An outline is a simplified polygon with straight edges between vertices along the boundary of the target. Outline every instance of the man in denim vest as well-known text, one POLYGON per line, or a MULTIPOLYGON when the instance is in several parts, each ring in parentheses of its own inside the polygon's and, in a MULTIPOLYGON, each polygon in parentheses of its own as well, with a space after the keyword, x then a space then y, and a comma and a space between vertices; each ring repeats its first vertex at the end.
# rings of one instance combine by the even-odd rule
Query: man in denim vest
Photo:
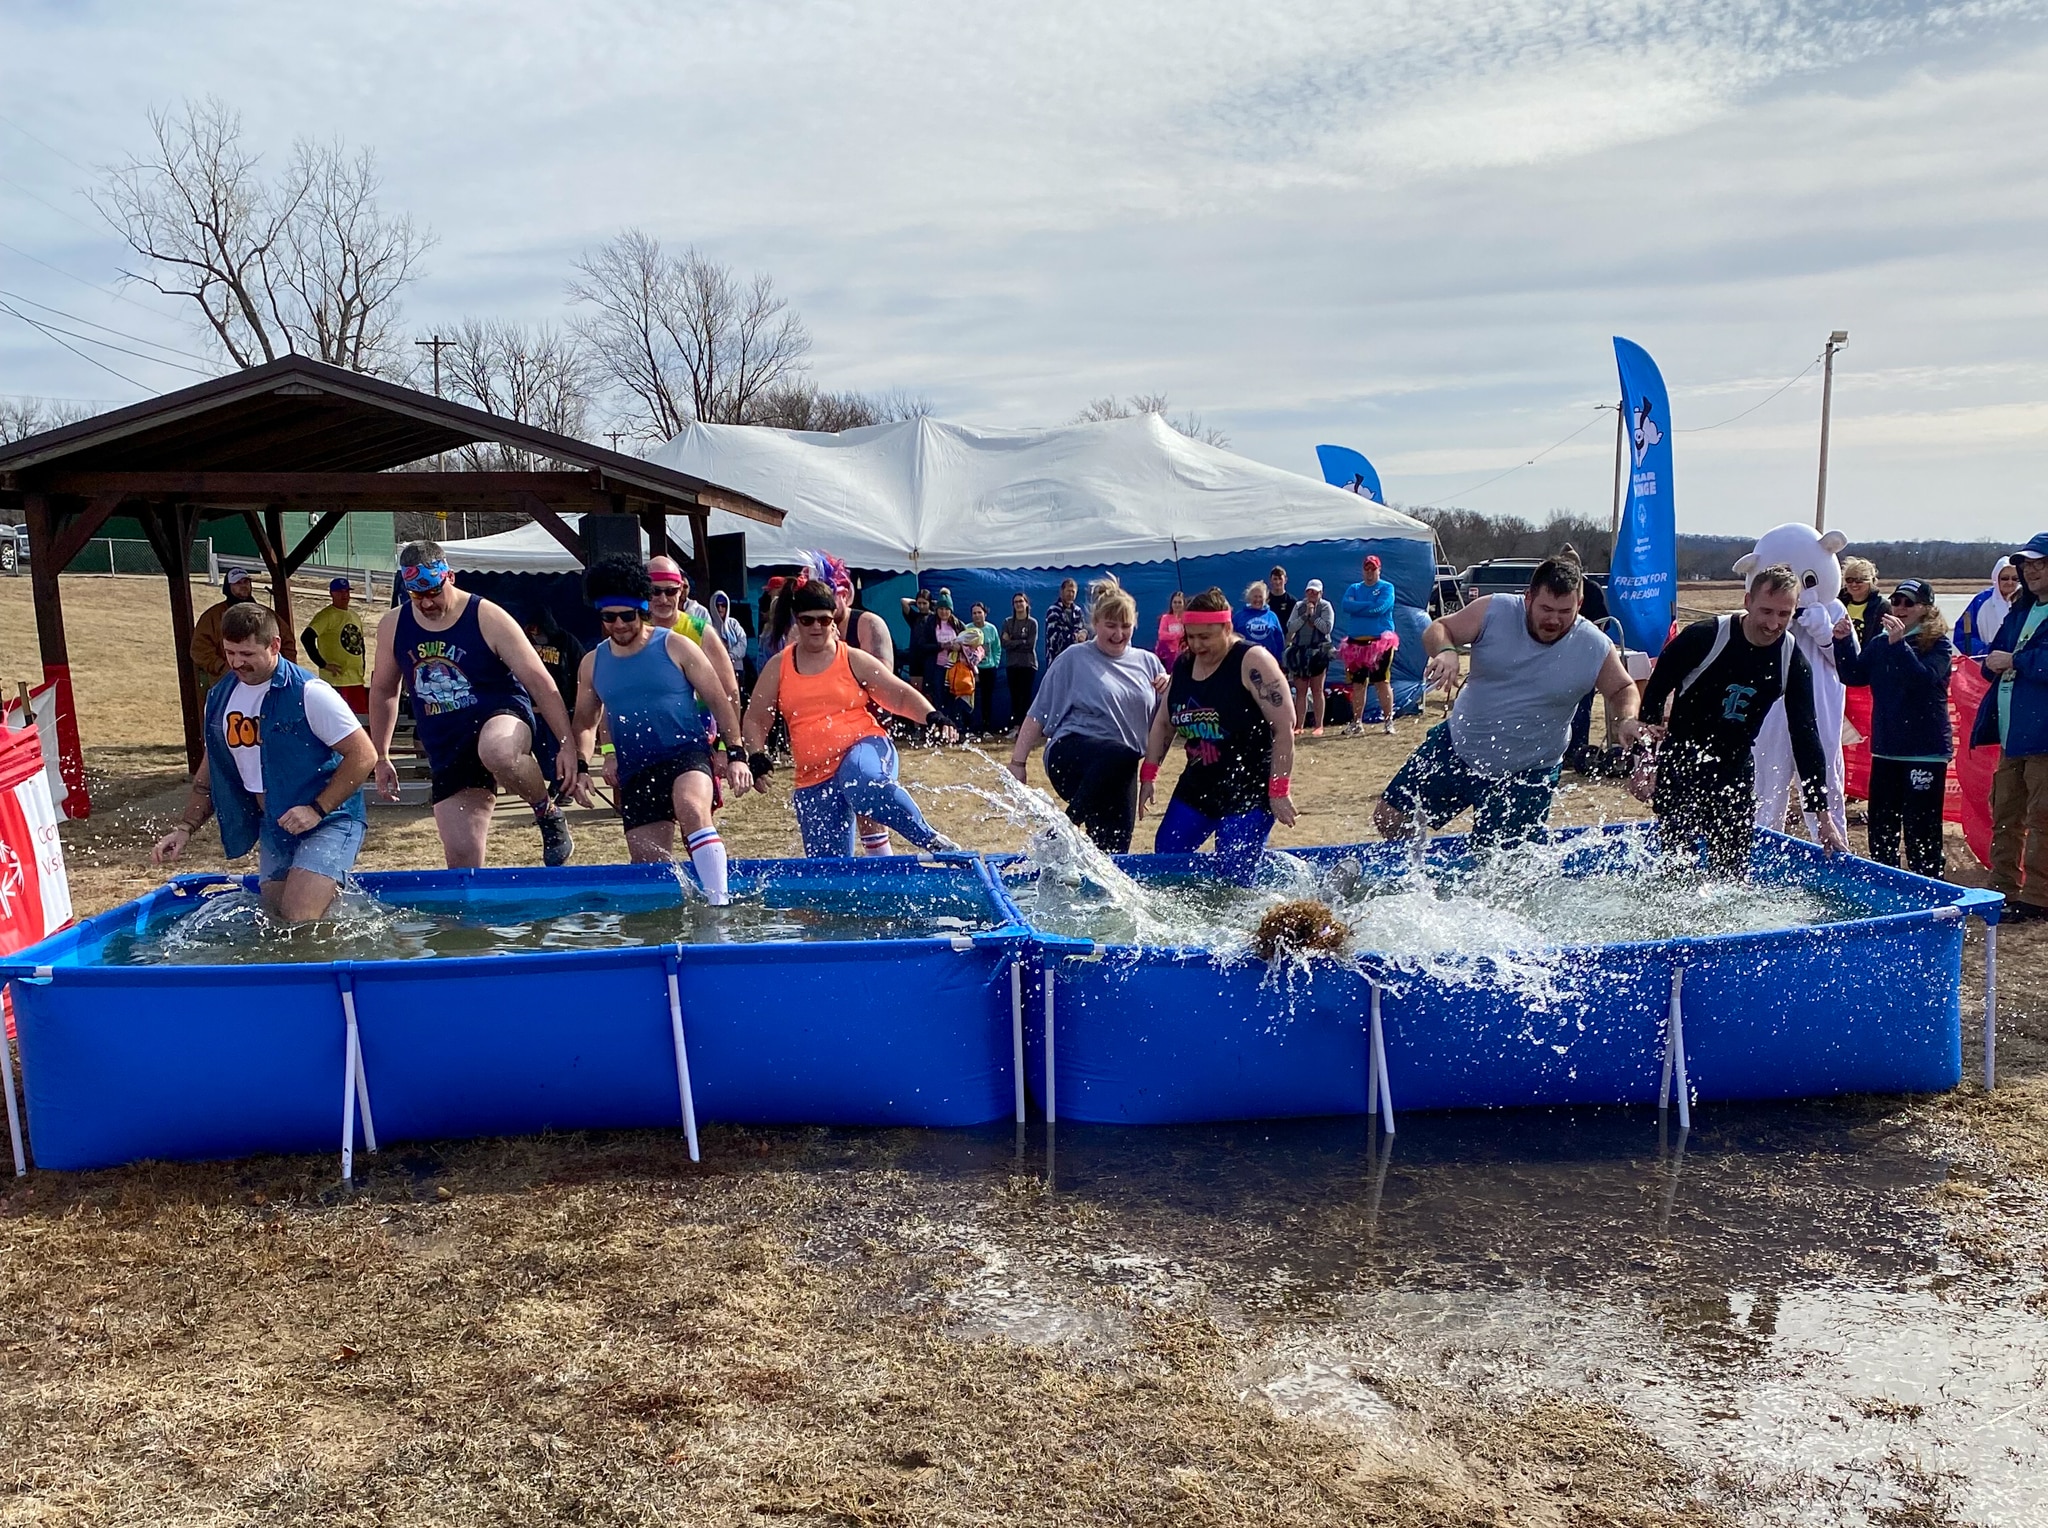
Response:
POLYGON ((374 766, 376 752, 357 717, 332 686, 281 656, 281 636, 274 613, 259 604, 245 601, 222 615, 221 638, 228 671, 207 696, 204 751, 179 824, 152 849, 152 863, 170 864, 209 816, 218 815, 224 856, 231 860, 258 849, 262 901, 269 915, 291 923, 323 917, 361 849, 366 825, 359 790, 374 766))

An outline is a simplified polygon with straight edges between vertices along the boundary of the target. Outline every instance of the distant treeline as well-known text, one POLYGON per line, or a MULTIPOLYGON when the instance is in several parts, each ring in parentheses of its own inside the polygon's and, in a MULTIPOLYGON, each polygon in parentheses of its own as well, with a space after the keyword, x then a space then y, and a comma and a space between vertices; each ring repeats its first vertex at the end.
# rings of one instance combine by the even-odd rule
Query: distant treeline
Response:
MULTIPOLYGON (((1609 567, 1610 537, 1608 522, 1558 513, 1541 526, 1514 515, 1489 515, 1467 509, 1394 506, 1431 526, 1438 537, 1441 560, 1458 569, 1492 558, 1541 557, 1570 542, 1589 571, 1604 572, 1609 567)), ((1852 542, 1846 555, 1862 555, 1876 564, 1883 581, 1912 576, 1935 579, 1988 579, 1996 557, 2011 549, 2003 543, 1931 541, 1852 542)), ((1683 534, 1678 539, 1677 560, 1680 579, 1728 580, 1734 577, 1732 564, 1753 546, 1753 538, 1683 534)))

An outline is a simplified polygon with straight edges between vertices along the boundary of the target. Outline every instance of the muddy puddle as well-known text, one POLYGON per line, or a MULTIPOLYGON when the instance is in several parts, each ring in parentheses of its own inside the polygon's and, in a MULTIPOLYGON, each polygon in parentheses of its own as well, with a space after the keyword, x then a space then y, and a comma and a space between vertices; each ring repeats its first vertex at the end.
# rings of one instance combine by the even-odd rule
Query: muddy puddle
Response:
POLYGON ((942 1300, 962 1337, 1059 1347, 1067 1357, 1109 1365, 1139 1362, 1131 1333, 1149 1308, 1199 1309, 1234 1345, 1243 1402, 1353 1433, 1384 1451, 1422 1445, 1430 1395, 1496 1406, 1552 1395, 1612 1410, 1694 1472, 1699 1499, 1753 1524, 2048 1524, 2048 1313, 2039 1204, 1998 1202, 2020 1188, 1986 1188, 1893 1101, 1701 1108, 1685 1136, 1644 1109, 1407 1116, 1392 1140, 1358 1120, 1154 1129, 1059 1126, 1050 1152, 1045 1132, 839 1137, 818 1144, 868 1186, 821 1225, 809 1255, 830 1259, 879 1242, 939 1256, 950 1275, 916 1298, 942 1300))

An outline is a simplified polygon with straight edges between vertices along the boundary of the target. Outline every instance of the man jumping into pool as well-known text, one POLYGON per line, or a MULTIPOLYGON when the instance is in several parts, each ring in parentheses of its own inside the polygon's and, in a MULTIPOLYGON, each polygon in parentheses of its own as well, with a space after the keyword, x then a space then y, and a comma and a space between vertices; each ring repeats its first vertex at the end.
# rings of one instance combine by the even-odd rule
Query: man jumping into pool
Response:
POLYGON ((795 638, 765 667, 747 710, 743 731, 755 781, 767 774, 770 760, 762 750, 777 710, 787 721, 796 768, 792 799, 808 856, 851 856, 856 853, 855 816, 870 818, 928 852, 950 851, 959 847, 932 828, 897 780, 897 757, 891 742, 870 711, 869 702, 935 729, 946 742, 958 737, 922 695, 889 672, 876 658, 839 641, 835 594, 828 583, 808 578, 786 585, 781 593, 795 638))
POLYGON ((1236 635, 1229 599, 1216 587, 1191 597, 1184 614, 1183 650, 1174 665, 1164 705, 1154 714, 1139 775, 1139 815, 1152 803, 1159 767, 1176 735, 1185 747, 1186 761, 1155 837, 1155 853, 1191 853, 1213 836, 1223 870, 1234 879, 1247 879, 1260 860, 1274 821, 1292 826, 1297 816, 1289 794, 1294 751, 1292 702, 1287 682, 1271 652, 1236 635))
POLYGON ((666 862, 673 858, 675 828, 681 826, 694 873, 713 907, 728 903, 726 850, 712 819, 713 776, 722 775, 735 798, 752 786, 746 763, 732 760, 726 740, 737 746, 741 720, 703 648, 679 631, 660 631, 649 620, 650 575, 633 557, 623 555, 601 558, 588 568, 584 582, 586 599, 596 609, 606 640, 585 656, 579 669, 574 731, 578 746, 575 794, 580 805, 591 805, 591 779, 586 763, 601 715, 610 729, 620 780, 618 804, 633 862, 666 862))
POLYGON ((324 916, 364 842, 365 816, 359 792, 375 761, 375 751, 352 710, 332 686, 281 656, 281 631, 271 610, 247 600, 225 611, 218 630, 228 673, 206 698, 204 751, 179 822, 151 851, 153 864, 174 862, 209 815, 219 815, 223 855, 231 860, 258 849, 261 898, 268 914, 285 921, 304 922, 324 916))
POLYGON ((449 868, 481 868, 499 786, 529 803, 541 835, 546 866, 565 865, 573 852, 573 837, 531 750, 536 709, 560 742, 556 771, 563 787, 574 786, 577 755, 571 745, 570 719, 552 678, 517 622, 504 609, 455 587, 438 543, 424 540, 401 548, 398 573, 409 601, 379 623, 371 690, 370 735, 376 749, 376 781, 385 800, 398 800, 398 780, 389 756, 401 685, 411 700, 416 736, 430 763, 434 817, 449 868))
POLYGON ((1524 595, 1484 595, 1454 614, 1433 621, 1423 634, 1427 684, 1449 688, 1459 675, 1459 645, 1471 651, 1471 670, 1448 719, 1434 727, 1390 782, 1375 813, 1375 825, 1385 838, 1412 837, 1437 829, 1468 808, 1473 813, 1469 844, 1476 850, 1508 846, 1533 837, 1548 818, 1579 699, 1592 688, 1606 698, 1619 744, 1630 744, 1637 734, 1637 692, 1611 640, 1580 615, 1583 576, 1577 563, 1553 557, 1535 568, 1524 595))
POLYGON ((1846 840, 1826 809, 1828 770, 1816 720, 1812 671, 1789 634, 1801 587, 1792 568, 1780 563, 1752 573, 1742 612, 1691 623, 1666 645, 1643 692, 1644 734, 1659 744, 1652 804, 1666 853, 1690 857, 1704 841, 1707 864, 1714 873, 1731 878, 1745 876, 1750 866, 1755 802, 1753 743, 1775 701, 1783 697, 1794 758, 1808 811, 1815 814, 1819 840, 1828 853, 1847 852, 1846 840))

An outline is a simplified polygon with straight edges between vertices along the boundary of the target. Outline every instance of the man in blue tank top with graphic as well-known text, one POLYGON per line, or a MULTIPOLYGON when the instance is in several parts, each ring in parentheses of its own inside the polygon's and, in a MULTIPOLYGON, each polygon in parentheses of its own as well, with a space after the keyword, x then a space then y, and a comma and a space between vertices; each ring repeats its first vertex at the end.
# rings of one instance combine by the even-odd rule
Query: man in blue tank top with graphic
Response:
MULTIPOLYGON (((574 727, 580 758, 588 758, 602 716, 612 737, 618 776, 618 802, 633 862, 671 861, 676 827, 681 826, 693 869, 712 906, 727 904, 727 854, 712 819, 714 774, 736 798, 753 785, 747 764, 734 753, 740 738, 740 716, 716 666, 693 637, 653 625, 649 611, 653 581, 636 558, 620 555, 598 559, 585 573, 585 596, 598 615, 606 639, 582 660, 574 727)), ((592 784, 587 768, 579 768, 575 799, 590 806, 592 784)))
POLYGON ((1390 782, 1375 813, 1375 825, 1385 838, 1414 837, 1437 829, 1467 809, 1473 813, 1469 844, 1476 850, 1504 847, 1534 837, 1548 817, 1575 710, 1589 688, 1606 698, 1620 745, 1632 744, 1639 730, 1637 692, 1612 641, 1581 616, 1583 577, 1577 562, 1551 557, 1536 568, 1524 595, 1485 595, 1452 615, 1433 621, 1423 634, 1426 684, 1448 687, 1460 674, 1459 646, 1469 648, 1473 664, 1450 717, 1431 731, 1390 782))
POLYGON ((448 868, 481 868, 498 787, 528 803, 541 835, 545 865, 564 865, 573 853, 573 837, 532 752, 536 710, 563 747, 557 758, 557 776, 565 787, 575 784, 577 757, 569 747, 571 723, 555 683, 519 624, 505 610, 455 587, 439 544, 423 540, 400 549, 399 576, 408 600, 379 625, 371 692, 370 734, 376 749, 376 781, 386 800, 397 800, 397 775, 388 757, 401 685, 410 699, 417 738, 430 764, 434 815, 448 868))
POLYGON ((365 821, 359 790, 374 765, 375 751, 350 707, 333 687, 281 655, 281 632, 272 610, 248 600, 226 610, 219 631, 227 671, 206 697, 204 751, 179 822, 151 851, 154 864, 172 863, 210 815, 218 815, 223 854, 231 860, 258 849, 261 898, 269 915, 293 923, 324 917, 363 844, 365 821))

